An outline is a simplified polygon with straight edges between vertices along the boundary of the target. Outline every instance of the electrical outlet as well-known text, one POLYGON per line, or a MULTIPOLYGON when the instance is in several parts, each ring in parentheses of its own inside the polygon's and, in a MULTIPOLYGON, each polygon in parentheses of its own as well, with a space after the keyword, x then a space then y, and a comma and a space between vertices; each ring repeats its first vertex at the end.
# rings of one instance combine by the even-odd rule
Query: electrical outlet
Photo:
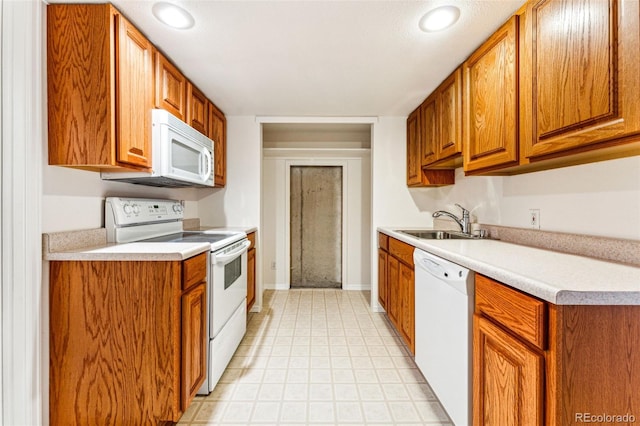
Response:
POLYGON ((530 209, 529 222, 531 228, 536 229, 540 229, 540 210, 538 209, 530 209))
POLYGON ((271 268, 272 270, 276 270, 276 263, 277 262, 273 261, 271 263, 271 268))

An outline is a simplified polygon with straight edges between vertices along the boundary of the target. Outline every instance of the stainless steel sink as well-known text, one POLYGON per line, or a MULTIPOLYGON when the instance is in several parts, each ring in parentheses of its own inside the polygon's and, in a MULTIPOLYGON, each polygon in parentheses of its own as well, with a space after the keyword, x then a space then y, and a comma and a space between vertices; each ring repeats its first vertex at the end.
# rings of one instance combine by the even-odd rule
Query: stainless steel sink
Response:
POLYGON ((401 232, 414 237, 424 239, 481 239, 476 236, 454 231, 430 230, 397 230, 397 232, 401 232))

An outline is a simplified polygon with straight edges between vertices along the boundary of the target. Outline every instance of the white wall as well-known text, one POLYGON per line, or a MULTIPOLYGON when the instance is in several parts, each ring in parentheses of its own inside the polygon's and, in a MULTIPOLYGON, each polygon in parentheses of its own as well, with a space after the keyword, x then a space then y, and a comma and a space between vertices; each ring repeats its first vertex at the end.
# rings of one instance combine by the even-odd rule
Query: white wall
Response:
POLYGON ((498 177, 465 177, 462 168, 456 169, 456 185, 435 189, 421 189, 424 194, 420 198, 414 195, 415 206, 422 211, 430 212, 436 209, 444 209, 459 214, 459 209, 453 204, 458 203, 469 209, 481 223, 528 228, 529 209, 539 209, 541 230, 640 240, 640 156, 512 176, 498 177))
POLYGON ((370 198, 370 150, 323 150, 300 149, 296 150, 264 150, 263 169, 263 217, 262 224, 263 280, 264 288, 289 289, 289 233, 287 193, 287 178, 290 165, 343 165, 343 176, 345 188, 343 195, 345 203, 344 215, 345 231, 343 236, 344 254, 343 268, 344 272, 343 288, 347 290, 369 289, 371 284, 371 260, 369 255, 371 247, 370 220, 371 209, 370 198), (276 269, 271 268, 272 261, 276 263, 276 269))
POLYGON ((198 218, 198 200, 217 189, 184 188, 180 189, 151 187, 126 183, 105 181, 101 180, 99 172, 94 172, 47 165, 46 154, 47 150, 45 141, 45 155, 43 170, 42 228, 43 232, 56 232, 104 227, 104 198, 108 196, 119 196, 149 198, 164 198, 185 200, 185 218, 198 218))
POLYGON ((202 224, 213 226, 258 226, 260 222, 260 208, 261 128, 253 116, 229 116, 227 120, 227 183, 225 188, 218 190, 199 200, 198 207, 202 224))

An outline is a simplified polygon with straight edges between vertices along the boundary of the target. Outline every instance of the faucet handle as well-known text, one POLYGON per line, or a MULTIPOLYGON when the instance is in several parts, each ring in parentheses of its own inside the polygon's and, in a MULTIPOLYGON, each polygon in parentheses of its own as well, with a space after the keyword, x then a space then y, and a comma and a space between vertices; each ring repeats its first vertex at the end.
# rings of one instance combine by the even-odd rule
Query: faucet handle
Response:
POLYGON ((468 216, 470 212, 462 206, 461 205, 456 203, 455 205, 461 209, 463 214, 463 216, 468 216))

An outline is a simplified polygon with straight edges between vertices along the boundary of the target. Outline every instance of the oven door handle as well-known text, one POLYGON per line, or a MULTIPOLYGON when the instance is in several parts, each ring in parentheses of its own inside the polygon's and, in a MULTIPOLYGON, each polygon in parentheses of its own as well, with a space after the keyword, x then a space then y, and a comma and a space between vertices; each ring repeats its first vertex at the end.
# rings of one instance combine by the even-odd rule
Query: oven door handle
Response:
POLYGON ((247 240, 237 249, 232 252, 221 255, 214 255, 214 264, 226 264, 245 253, 250 245, 251 245, 251 241, 247 240))

